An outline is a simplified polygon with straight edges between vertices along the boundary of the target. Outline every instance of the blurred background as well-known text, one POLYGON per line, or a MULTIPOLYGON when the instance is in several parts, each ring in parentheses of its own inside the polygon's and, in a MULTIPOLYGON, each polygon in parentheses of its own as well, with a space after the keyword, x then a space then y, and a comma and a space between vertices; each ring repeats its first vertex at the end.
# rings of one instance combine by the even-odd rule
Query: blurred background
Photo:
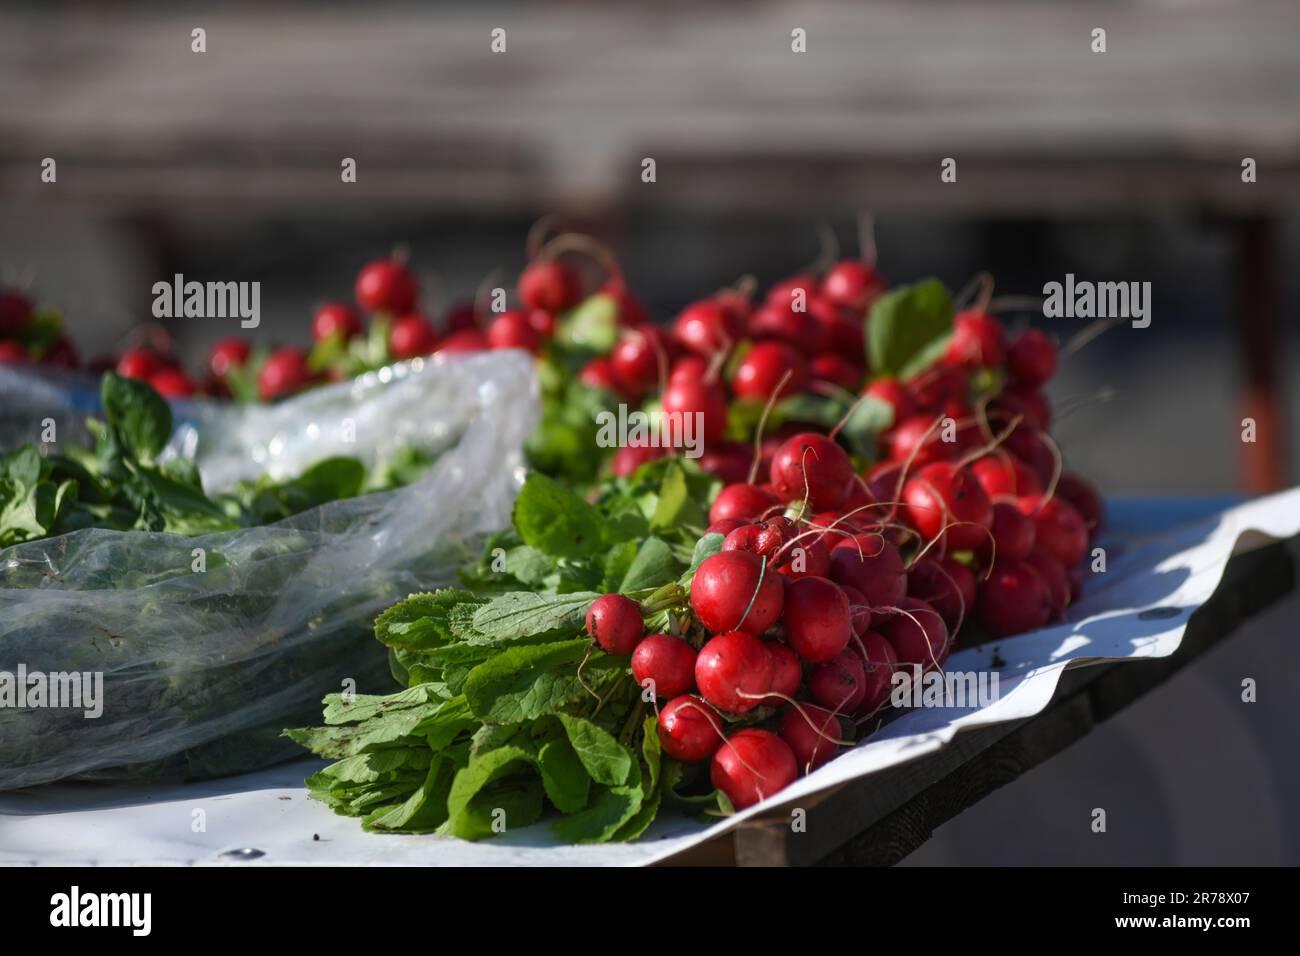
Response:
MULTIPOLYGON (((1081 400, 1056 431, 1074 466, 1110 493, 1237 493, 1294 485, 1300 476, 1300 395, 1293 377, 1300 355, 1300 7, 1294 0, 822 2, 610 3, 571 0, 542 4, 230 3, 7 3, 0 12, 0 280, 27 286, 41 302, 61 308, 84 358, 118 349, 133 326, 150 318, 151 285, 180 271, 188 279, 261 281, 264 340, 307 345, 313 306, 349 294, 358 267, 404 243, 439 312, 468 297, 494 268, 518 274, 529 224, 555 212, 611 244, 635 289, 658 319, 748 272, 771 283, 817 258, 819 223, 830 224, 846 254, 856 254, 858 213, 872 212, 881 268, 894 283, 936 275, 956 290, 982 269, 996 276, 998 294, 1034 294, 1071 272, 1083 280, 1152 282, 1153 322, 1146 330, 1120 325, 1068 358, 1051 390, 1056 402, 1081 400), (1242 416, 1259 420, 1260 442, 1241 444, 1242 416), (940 183, 940 162, 957 159, 957 182, 940 183), (339 181, 344 157, 357 160, 357 183, 339 181), (57 160, 57 183, 40 181, 43 158, 57 160), (1243 158, 1258 162, 1257 182, 1242 183, 1243 158), (490 51, 492 29, 505 29, 506 53, 490 51), (206 30, 206 53, 190 51, 194 28, 206 30), (1093 29, 1106 30, 1106 53, 1092 53, 1093 29), (806 53, 791 52, 793 30, 806 30, 806 53), (645 157, 656 160, 657 182, 640 179, 645 157)), ((971 833, 932 845, 936 860, 999 861, 990 800, 961 817, 971 833)), ((1098 767, 1076 761, 1097 736, 1052 763, 1118 779, 1163 772, 1143 747, 1104 747, 1098 767)), ((1047 846, 1038 862, 1071 862, 1060 841, 1037 843, 1027 830, 1042 792, 1024 792, 1034 774, 1002 792, 1025 846, 1047 846)), ((1262 746, 1249 725, 1215 721, 1189 759, 1262 746)), ((192 364, 230 325, 182 318, 167 324, 192 364)), ((1260 841, 1294 864, 1300 848, 1290 813, 1264 813, 1260 841)), ((1164 695, 1197 679, 1239 685, 1209 659, 1183 674, 1164 695)), ((1134 862, 1181 863, 1173 838, 1137 849, 1134 862)), ((1257 640, 1295 639, 1291 612, 1253 627, 1257 640)), ((1163 789, 1194 815, 1214 800, 1169 784, 1163 789)), ((1266 747, 1264 760, 1295 754, 1294 728, 1266 747)), ((1045 325, 1064 342, 1084 324, 1067 318, 1045 325)), ((1291 769, 1283 793, 1294 807, 1300 781, 1291 769)), ((1170 698, 1169 713, 1184 714, 1195 702, 1170 698)), ((1132 732, 1151 742, 1150 721, 1132 732)))

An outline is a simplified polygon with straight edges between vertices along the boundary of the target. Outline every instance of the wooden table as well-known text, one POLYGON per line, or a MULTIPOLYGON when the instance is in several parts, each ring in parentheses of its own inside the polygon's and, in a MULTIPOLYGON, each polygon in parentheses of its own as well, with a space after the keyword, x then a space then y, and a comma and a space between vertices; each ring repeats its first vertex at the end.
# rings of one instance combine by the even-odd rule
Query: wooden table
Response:
POLYGON ((1153 689, 1218 643, 1228 638, 1243 621, 1296 591, 1297 552, 1294 544, 1282 541, 1232 558, 1214 595, 1191 616, 1180 649, 1169 658, 1070 668, 1063 674, 1052 703, 1036 717, 960 733, 946 749, 798 802, 807 814, 806 832, 792 833, 788 804, 668 861, 666 865, 893 865, 927 841, 935 829, 987 795, 1080 740, 1097 725, 1153 689))

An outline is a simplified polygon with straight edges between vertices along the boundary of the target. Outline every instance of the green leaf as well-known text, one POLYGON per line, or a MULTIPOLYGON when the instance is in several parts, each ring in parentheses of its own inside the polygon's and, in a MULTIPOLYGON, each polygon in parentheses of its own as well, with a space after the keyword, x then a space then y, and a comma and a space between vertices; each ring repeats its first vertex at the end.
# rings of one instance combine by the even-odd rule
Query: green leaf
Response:
POLYGON ((474 757, 456 775, 447 798, 448 830, 454 836, 470 840, 491 836, 495 831, 492 824, 503 817, 504 827, 513 829, 529 825, 537 820, 542 810, 542 789, 535 768, 536 755, 526 748, 507 746, 474 757))
POLYGON ((380 642, 390 647, 414 649, 427 649, 463 639, 472 628, 473 614, 489 602, 465 590, 453 589, 441 589, 437 591, 413 594, 381 613, 375 622, 375 635, 380 642))
POLYGON ((637 552, 636 557, 624 576, 618 588, 619 593, 625 593, 659 587, 674 580, 680 567, 673 554, 671 547, 659 538, 652 537, 645 540, 637 552))
POLYGON ((696 571, 705 560, 721 552, 722 546, 725 539, 725 535, 715 532, 703 535, 696 543, 693 553, 690 566, 681 579, 684 584, 688 584, 696 571))
POLYGON ((354 694, 347 697, 341 694, 327 695, 324 700, 325 706, 323 718, 326 724, 339 724, 363 721, 392 711, 417 707, 443 699, 437 684, 421 684, 390 695, 362 695, 354 694))
POLYGON ((658 730, 658 722, 656 717, 650 716, 643 721, 643 735, 642 752, 649 774, 649 789, 654 790, 658 789, 662 759, 662 750, 658 730))
POLYGON ((602 792, 588 809, 558 821, 553 826, 553 830, 560 838, 572 843, 596 843, 608 841, 618 832, 621 827, 634 817, 641 808, 643 797, 641 787, 614 787, 602 792))
POLYGON ((515 504, 514 523, 524 543, 554 557, 577 558, 592 556, 602 547, 600 515, 594 508, 562 484, 537 472, 529 474, 515 504))
POLYGON ((603 572, 599 590, 606 593, 619 591, 626 576, 636 559, 639 547, 635 540, 628 540, 612 546, 607 553, 603 565, 603 572))
POLYGON ((658 502, 650 519, 650 530, 659 531, 671 529, 685 523, 698 524, 703 523, 704 513, 700 505, 691 494, 685 473, 681 466, 674 462, 665 473, 658 494, 658 502))
POLYGON ((101 382, 101 399, 108 425, 118 433, 129 451, 138 459, 149 460, 156 456, 166 444, 172 432, 172 415, 167 402, 148 385, 107 372, 101 382))
POLYGON ((432 832, 444 823, 448 817, 447 801, 457 770, 453 762, 445 758, 438 758, 431 763, 424 783, 402 805, 374 812, 363 821, 363 830, 396 831, 416 833, 432 832))
POLYGON ((617 301, 607 294, 597 293, 588 297, 560 320, 556 338, 564 345, 601 355, 607 354, 614 348, 619 336, 618 318, 619 308, 617 301))
POLYGON ((589 649, 590 642, 585 638, 557 643, 511 647, 474 667, 466 680, 463 691, 470 709, 478 718, 504 723, 516 723, 550 714, 584 692, 577 678, 577 666, 589 649))
MULTIPOLYGON (((500 595, 476 610, 471 623, 476 634, 495 643, 507 642, 553 631, 578 630, 583 626, 588 607, 599 595, 591 590, 559 595, 551 595, 520 591, 500 595)), ((472 643, 480 639, 472 636, 465 639, 472 643)))
POLYGON ((661 802, 661 794, 654 791, 648 799, 643 799, 641 808, 629 819, 616 830, 613 835, 609 838, 611 842, 628 842, 639 838, 656 818, 661 802))
POLYGON ((923 369, 935 359, 939 341, 951 332, 953 321, 953 305, 949 293, 939 281, 931 279, 909 286, 901 287, 883 295, 872 307, 868 327, 868 339, 870 366, 874 374, 891 374, 906 380, 923 369))
POLYGON ((546 795, 561 813, 576 813, 586 805, 590 792, 591 778, 568 739, 561 737, 543 744, 539 754, 538 763, 546 795))
POLYGON ((609 733, 586 719, 565 714, 557 714, 570 742, 586 770, 597 783, 613 786, 624 784, 634 763, 633 755, 609 733))

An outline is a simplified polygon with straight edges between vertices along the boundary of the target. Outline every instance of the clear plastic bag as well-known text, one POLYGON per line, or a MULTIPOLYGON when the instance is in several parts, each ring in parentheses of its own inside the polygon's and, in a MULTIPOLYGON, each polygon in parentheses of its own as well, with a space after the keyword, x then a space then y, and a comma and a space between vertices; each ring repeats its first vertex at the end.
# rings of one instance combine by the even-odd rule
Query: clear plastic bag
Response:
MULTIPOLYGON (((410 593, 452 583, 458 566, 475 553, 483 535, 505 526, 523 474, 521 449, 537 418, 536 382, 530 358, 519 352, 494 352, 473 356, 414 360, 263 408, 194 402, 176 409, 180 424, 166 453, 193 455, 210 491, 262 473, 289 477, 331 454, 351 455, 375 466, 404 444, 434 452, 437 459, 418 481, 404 488, 330 503, 272 525, 196 537, 89 529, 0 551, 0 673, 103 673, 103 715, 88 718, 81 709, 0 706, 0 791, 72 777, 203 777, 250 770, 302 752, 278 735, 281 729, 318 720, 321 696, 352 686, 360 693, 391 688, 384 648, 373 639, 372 620, 381 610, 410 593), (207 570, 192 570, 201 547, 207 570)), ((0 383, 6 420, 20 423, 77 413, 71 404, 60 413, 38 388, 24 399, 11 378, 0 383)))

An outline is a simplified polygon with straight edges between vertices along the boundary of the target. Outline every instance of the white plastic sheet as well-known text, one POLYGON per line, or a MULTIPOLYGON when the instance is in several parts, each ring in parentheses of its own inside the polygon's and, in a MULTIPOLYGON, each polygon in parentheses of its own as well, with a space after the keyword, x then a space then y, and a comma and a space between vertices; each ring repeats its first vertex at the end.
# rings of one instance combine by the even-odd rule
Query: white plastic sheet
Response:
MULTIPOLYGON (((682 851, 765 809, 762 805, 709 827, 681 817, 663 816, 638 843, 581 847, 556 846, 545 823, 473 845, 453 838, 365 834, 354 819, 339 817, 307 798, 300 779, 322 763, 302 761, 241 778, 175 788, 55 786, 0 796, 0 863, 123 863, 127 862, 304 864, 311 863, 470 865, 644 865, 682 851), (194 833, 189 822, 198 807, 207 813, 207 832, 194 833), (250 861, 224 854, 245 847, 262 853, 250 861)), ((1267 541, 1300 535, 1300 489, 1247 503, 1173 529, 1150 529, 1151 513, 1170 509, 1138 502, 1113 508, 1114 532, 1103 542, 1108 551, 1108 571, 1091 577, 1084 598, 1073 608, 1070 623, 999 642, 1000 698, 980 710, 925 709, 906 713, 869 740, 778 794, 781 803, 887 768, 944 747, 963 729, 1033 716, 1047 705, 1066 666, 1167 656, 1178 649, 1189 615, 1212 595, 1233 552, 1267 541), (1141 612, 1168 608, 1153 616, 1141 612)), ((981 670, 993 666, 992 648, 986 647, 955 653, 947 666, 951 670, 981 670)))

